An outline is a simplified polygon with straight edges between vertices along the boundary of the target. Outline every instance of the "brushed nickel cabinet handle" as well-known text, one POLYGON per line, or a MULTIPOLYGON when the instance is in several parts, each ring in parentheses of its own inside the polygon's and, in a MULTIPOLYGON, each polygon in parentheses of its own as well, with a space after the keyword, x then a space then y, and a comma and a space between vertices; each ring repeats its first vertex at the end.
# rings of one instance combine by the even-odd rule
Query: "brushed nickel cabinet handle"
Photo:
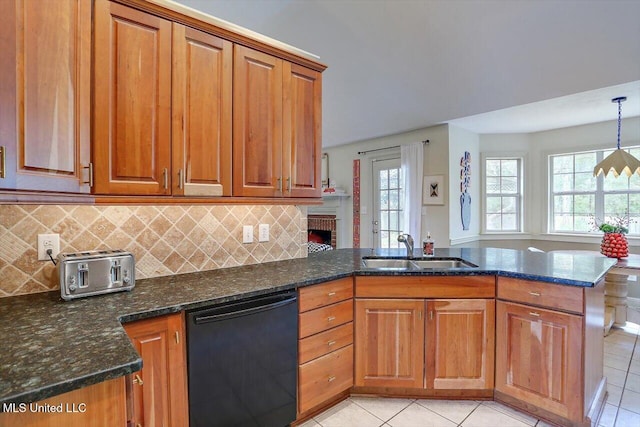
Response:
POLYGON ((540 314, 536 312, 529 312, 529 314, 536 317, 540 317, 540 314))
POLYGON ((176 344, 179 344, 180 342, 179 335, 179 331, 175 331, 175 338, 176 344))
POLYGON ((529 294, 533 296, 541 296, 541 294, 537 292, 529 291, 529 294))
POLYGON ((137 374, 134 375, 133 384, 137 384, 141 386, 144 384, 142 378, 137 374))
POLYGON ((332 346, 336 344, 336 341, 332 340, 333 341, 329 341, 327 344, 328 346, 332 346))
POLYGON ((332 297, 330 296, 335 296, 336 294, 336 292, 330 292, 329 291, 328 296, 332 297))
POLYGON ((163 187, 164 189, 168 189, 168 170, 169 169, 165 168, 163 170, 163 187))
POLYGON ((291 177, 287 177, 287 191, 290 192, 291 192, 292 188, 291 177))
POLYGON ((329 376, 328 378, 328 382, 331 382, 335 380, 337 378, 334 376, 329 376))
POLYGON ((88 169, 88 181, 83 181, 82 184, 88 184, 90 188, 94 186, 94 179, 93 174, 94 176, 93 163, 91 162, 85 167, 82 168, 84 169, 88 169))
POLYGON ((282 192, 282 177, 278 177, 276 181, 277 181, 276 189, 277 191, 282 192))
POLYGON ((334 321, 337 318, 334 316, 329 316, 327 319, 328 322, 334 321))
POLYGON ((4 146, 0 146, 0 178, 5 178, 6 176, 6 150, 4 146))
POLYGON ((184 181, 183 170, 181 167, 178 171, 178 187, 179 189, 183 189, 184 187, 184 181))
POLYGON ((430 320, 433 320, 433 311, 432 309, 429 313, 430 320))

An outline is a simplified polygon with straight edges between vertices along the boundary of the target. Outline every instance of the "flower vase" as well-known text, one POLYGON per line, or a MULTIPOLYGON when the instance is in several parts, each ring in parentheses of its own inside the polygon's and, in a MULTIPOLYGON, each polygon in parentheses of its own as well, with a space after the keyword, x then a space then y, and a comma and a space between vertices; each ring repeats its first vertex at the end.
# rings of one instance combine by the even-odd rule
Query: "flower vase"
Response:
POLYGON ((608 257, 615 258, 623 258, 628 256, 628 242, 625 235, 623 233, 615 232, 610 232, 604 234, 602 241, 600 250, 602 254, 608 257))

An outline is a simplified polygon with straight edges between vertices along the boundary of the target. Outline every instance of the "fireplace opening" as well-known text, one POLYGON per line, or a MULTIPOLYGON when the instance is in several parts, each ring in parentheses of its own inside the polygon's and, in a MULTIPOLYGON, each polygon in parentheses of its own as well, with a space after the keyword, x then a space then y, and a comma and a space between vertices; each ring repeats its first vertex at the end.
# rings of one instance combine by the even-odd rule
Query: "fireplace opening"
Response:
POLYGON ((307 227, 308 229, 308 241, 317 244, 330 246, 332 249, 336 249, 336 215, 316 215, 309 214, 307 227))

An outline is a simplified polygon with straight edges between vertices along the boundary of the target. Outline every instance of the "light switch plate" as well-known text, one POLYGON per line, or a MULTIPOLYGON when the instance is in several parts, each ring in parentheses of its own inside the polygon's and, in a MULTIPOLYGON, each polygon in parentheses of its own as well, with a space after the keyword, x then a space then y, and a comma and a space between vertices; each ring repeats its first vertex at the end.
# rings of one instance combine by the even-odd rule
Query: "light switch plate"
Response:
POLYGON ((243 243, 245 244, 254 242, 253 241, 253 227, 250 225, 244 225, 243 228, 243 243))
POLYGON ((259 224, 259 242, 268 242, 269 240, 269 224, 259 224))

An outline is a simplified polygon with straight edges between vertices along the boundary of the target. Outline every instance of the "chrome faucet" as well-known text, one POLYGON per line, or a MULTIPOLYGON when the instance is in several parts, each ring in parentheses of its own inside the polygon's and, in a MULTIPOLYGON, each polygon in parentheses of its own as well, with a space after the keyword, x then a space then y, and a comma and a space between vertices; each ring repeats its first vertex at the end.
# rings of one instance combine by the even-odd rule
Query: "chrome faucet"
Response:
POLYGON ((400 234, 397 239, 398 242, 401 242, 405 244, 407 251, 407 258, 412 260, 413 256, 414 244, 414 240, 410 234, 400 234))

